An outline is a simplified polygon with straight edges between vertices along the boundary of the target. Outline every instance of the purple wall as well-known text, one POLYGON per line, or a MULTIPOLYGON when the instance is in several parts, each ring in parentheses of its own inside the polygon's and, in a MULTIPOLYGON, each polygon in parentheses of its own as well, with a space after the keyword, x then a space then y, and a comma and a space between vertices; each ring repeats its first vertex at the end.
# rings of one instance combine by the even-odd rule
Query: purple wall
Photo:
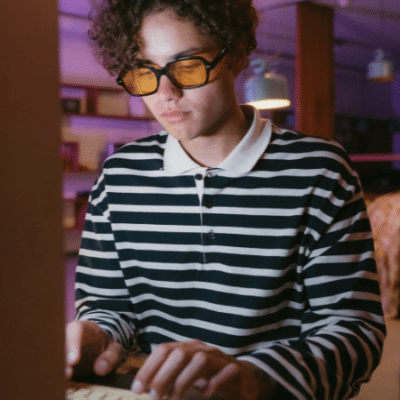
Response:
POLYGON ((398 73, 395 80, 392 85, 392 101, 394 114, 395 114, 397 118, 400 118, 400 73, 398 73))

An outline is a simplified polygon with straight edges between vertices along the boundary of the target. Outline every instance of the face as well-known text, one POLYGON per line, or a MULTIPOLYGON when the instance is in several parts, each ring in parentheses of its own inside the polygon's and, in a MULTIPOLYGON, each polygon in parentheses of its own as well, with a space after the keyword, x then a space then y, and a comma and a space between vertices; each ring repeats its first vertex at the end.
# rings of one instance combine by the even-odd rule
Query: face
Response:
MULTIPOLYGON (((181 142, 188 142, 221 134, 234 118, 238 108, 234 87, 235 69, 232 65, 232 57, 228 54, 222 60, 211 72, 209 81, 205 86, 191 89, 181 89, 175 86, 165 75, 161 76, 159 88, 156 93, 142 98, 155 117, 171 135, 181 142)), ((145 17, 140 32, 142 46, 139 58, 158 67, 164 67, 167 62, 183 56, 201 56, 211 62, 221 51, 210 35, 201 34, 192 22, 178 19, 172 11, 167 10, 145 17)))

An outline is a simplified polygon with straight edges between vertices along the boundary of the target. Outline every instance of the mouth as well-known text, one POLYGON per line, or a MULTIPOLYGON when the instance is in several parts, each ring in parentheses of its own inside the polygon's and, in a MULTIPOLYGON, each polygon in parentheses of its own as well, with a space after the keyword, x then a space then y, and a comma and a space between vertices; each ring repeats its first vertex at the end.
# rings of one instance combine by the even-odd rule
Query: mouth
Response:
POLYGON ((188 117, 190 113, 188 112, 177 110, 172 110, 170 111, 165 111, 165 112, 161 114, 162 119, 166 122, 170 124, 175 124, 184 122, 188 117))

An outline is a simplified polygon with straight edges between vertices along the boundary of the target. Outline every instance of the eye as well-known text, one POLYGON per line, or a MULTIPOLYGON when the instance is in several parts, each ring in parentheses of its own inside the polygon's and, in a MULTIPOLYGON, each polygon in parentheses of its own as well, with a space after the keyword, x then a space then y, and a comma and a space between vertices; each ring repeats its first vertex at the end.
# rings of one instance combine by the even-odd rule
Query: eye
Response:
POLYGON ((180 67, 178 68, 186 71, 193 70, 197 68, 198 68, 199 65, 195 65, 194 64, 190 65, 178 66, 180 67))
POLYGON ((171 69, 176 72, 188 72, 196 70, 203 67, 203 63, 199 60, 181 60, 183 61, 178 61, 175 63, 171 65, 171 69))
POLYGON ((135 70, 135 73, 136 77, 141 78, 147 78, 153 76, 154 73, 153 72, 151 69, 145 67, 143 68, 139 68, 135 70))

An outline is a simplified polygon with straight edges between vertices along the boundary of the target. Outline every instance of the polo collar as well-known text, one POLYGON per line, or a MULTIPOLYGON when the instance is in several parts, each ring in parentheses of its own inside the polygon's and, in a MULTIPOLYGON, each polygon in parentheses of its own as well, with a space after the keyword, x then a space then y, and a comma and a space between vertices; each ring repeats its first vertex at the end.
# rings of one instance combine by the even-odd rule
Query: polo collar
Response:
MULTIPOLYGON (((243 105, 241 107, 244 113, 252 119, 252 123, 247 133, 226 159, 214 168, 222 169, 234 174, 242 174, 251 171, 266 149, 270 140, 271 136, 272 125, 270 120, 261 119, 258 110, 251 106, 243 105)), ((164 171, 170 174, 183 174, 199 168, 204 168, 193 160, 188 155, 178 141, 172 136, 168 134, 164 155, 164 171)))

